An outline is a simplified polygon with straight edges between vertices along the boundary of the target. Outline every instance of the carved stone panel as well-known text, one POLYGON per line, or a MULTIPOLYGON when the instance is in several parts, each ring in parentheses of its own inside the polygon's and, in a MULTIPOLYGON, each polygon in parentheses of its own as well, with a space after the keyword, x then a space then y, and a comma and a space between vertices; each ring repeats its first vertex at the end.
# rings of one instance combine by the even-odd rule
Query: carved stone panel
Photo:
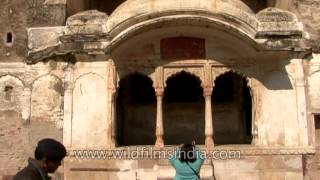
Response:
MULTIPOLYGON (((197 76, 202 82, 203 84, 204 80, 204 69, 201 67, 165 67, 164 70, 164 82, 166 82, 170 77, 183 71, 184 71, 197 76)), ((166 86, 166 83, 163 84, 166 86)))

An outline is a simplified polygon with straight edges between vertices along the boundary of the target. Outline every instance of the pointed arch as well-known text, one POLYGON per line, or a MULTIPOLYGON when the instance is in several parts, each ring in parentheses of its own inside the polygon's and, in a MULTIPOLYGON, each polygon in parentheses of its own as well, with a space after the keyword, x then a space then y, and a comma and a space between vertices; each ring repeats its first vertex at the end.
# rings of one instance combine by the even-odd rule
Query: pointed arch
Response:
POLYGON ((234 71, 231 70, 219 75, 215 80, 212 97, 213 110, 214 122, 215 142, 218 144, 251 144, 252 140, 252 126, 253 122, 252 109, 252 96, 251 89, 248 85, 248 78, 234 71))
POLYGON ((117 116, 117 140, 119 146, 134 145, 153 145, 155 141, 156 107, 156 98, 155 91, 153 87, 153 82, 151 78, 141 73, 132 73, 127 75, 120 79, 118 91, 117 92, 117 116))
MULTIPOLYGON (((204 77, 203 73, 203 70, 200 68, 172 68, 174 69, 169 68, 168 69, 164 69, 164 82, 166 82, 174 77, 179 76, 181 73, 186 74, 187 74, 193 77, 199 81, 202 86, 204 77)), ((164 83, 164 86, 167 87, 167 83, 164 83)))
POLYGON ((195 75, 185 71, 181 71, 171 76, 166 81, 166 87, 164 93, 164 138, 165 144, 174 144, 189 143, 193 140, 195 140, 200 144, 204 144, 204 106, 203 89, 201 85, 201 80, 195 75))

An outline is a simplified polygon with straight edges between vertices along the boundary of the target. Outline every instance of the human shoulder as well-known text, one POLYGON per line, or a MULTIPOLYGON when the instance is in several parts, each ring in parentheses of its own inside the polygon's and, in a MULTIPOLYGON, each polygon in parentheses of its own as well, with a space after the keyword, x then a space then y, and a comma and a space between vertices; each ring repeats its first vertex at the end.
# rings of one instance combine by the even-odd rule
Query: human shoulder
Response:
POLYGON ((13 178, 13 180, 42 180, 41 176, 38 175, 36 171, 32 167, 28 166, 26 167, 17 173, 13 178))

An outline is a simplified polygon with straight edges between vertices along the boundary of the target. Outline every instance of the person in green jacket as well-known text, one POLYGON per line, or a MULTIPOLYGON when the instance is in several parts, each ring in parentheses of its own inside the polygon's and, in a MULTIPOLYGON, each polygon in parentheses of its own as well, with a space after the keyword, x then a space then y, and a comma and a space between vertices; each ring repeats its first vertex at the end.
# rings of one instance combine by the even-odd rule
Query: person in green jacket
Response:
POLYGON ((178 149, 174 155, 170 158, 170 162, 173 167, 174 167, 176 171, 175 180, 200 180, 200 175, 199 175, 201 167, 203 163, 205 158, 204 157, 199 150, 197 150, 193 141, 193 144, 184 144, 180 145, 180 149, 178 149))

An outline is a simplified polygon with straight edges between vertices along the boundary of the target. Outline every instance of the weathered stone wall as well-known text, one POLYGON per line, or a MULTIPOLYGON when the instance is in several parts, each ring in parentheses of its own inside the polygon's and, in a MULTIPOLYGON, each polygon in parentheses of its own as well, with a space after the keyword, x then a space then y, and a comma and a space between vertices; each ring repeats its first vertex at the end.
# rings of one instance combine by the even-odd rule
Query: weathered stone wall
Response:
MULTIPOLYGON (((300 18, 304 25, 306 31, 310 39, 309 44, 315 52, 319 52, 320 48, 319 44, 320 38, 320 0, 297 0, 297 8, 300 18)), ((320 111, 320 94, 319 96, 320 88, 320 72, 320 61, 319 54, 313 54, 308 58, 309 62, 306 62, 306 73, 308 92, 308 105, 310 113, 319 113, 320 111)), ((304 156, 305 170, 305 178, 308 180, 312 180, 316 179, 320 176, 319 163, 320 148, 317 145, 317 153, 314 155, 304 156)), ((315 137, 316 133, 312 130, 315 126, 312 123, 310 135, 315 137)), ((313 119, 312 114, 309 117, 311 121, 313 119)), ((320 139, 319 135, 314 138, 320 139)))
MULTIPOLYGON (((0 130, 0 177, 14 174, 20 169, 25 166, 28 157, 33 157, 34 149, 38 140, 49 137, 62 141, 63 85, 61 80, 63 71, 64 63, 58 63, 52 61, 45 63, 39 63, 35 65, 27 65, 23 63, 0 63, 0 121, 1 125, 0 130)), ((55 176, 61 176, 60 170, 55 176)))
POLYGON ((26 165, 26 161, 28 157, 33 156, 33 152, 36 144, 39 139, 47 137, 55 138, 62 141, 63 88, 63 84, 61 80, 63 71, 60 63, 39 63, 35 65, 26 65, 27 43, 27 35, 26 28, 32 26, 52 26, 63 25, 65 21, 65 0, 4 0, 0 2, 0 108, 0 179, 9 177, 26 165))
POLYGON ((1 125, 0 130, 0 159, 1 163, 0 168, 0 177, 3 175, 9 175, 14 174, 17 169, 23 165, 26 159, 27 154, 26 150, 30 148, 25 137, 28 137, 28 129, 25 125, 25 123, 22 119, 21 114, 23 99, 22 95, 23 93, 23 85, 21 81, 17 78, 11 75, 1 76, 0 79, 0 121, 1 125))
MULTIPOLYGON (((319 114, 320 112, 320 93, 319 95, 320 89, 320 58, 319 54, 312 54, 312 55, 308 57, 308 61, 306 62, 305 63, 305 69, 307 81, 308 99, 308 104, 310 115, 309 117, 311 122, 315 121, 315 114, 313 113, 319 114)), ((312 136, 313 137, 314 143, 316 147, 316 154, 314 155, 309 155, 304 157, 305 168, 306 170, 305 176, 307 180, 311 180, 316 179, 319 177, 320 173, 319 166, 320 168, 319 162, 320 158, 320 146, 319 142, 320 136, 319 129, 315 129, 315 131, 312 129, 317 128, 315 122, 311 124, 310 129, 311 127, 310 136, 312 136)))
POLYGON ((320 94, 319 96, 320 88, 320 55, 318 54, 313 54, 309 57, 308 61, 310 62, 306 62, 306 73, 308 85, 308 94, 310 106, 310 111, 316 113, 316 112, 320 112, 320 94))
POLYGON ((26 0, 27 4, 27 17, 28 27, 51 26, 61 26, 65 24, 66 16, 66 0, 26 0))
MULTIPOLYGON (((83 148, 105 148, 109 145, 108 138, 108 130, 110 127, 110 120, 107 115, 111 113, 108 110, 108 101, 109 103, 107 85, 108 81, 106 77, 108 77, 108 62, 80 62, 75 65, 74 74, 73 102, 72 119, 72 129, 69 130, 72 131, 72 147, 83 148)), ((79 58, 80 61, 87 61, 88 59, 79 58)))
POLYGON ((24 61, 27 51, 27 37, 26 28, 34 26, 53 26, 64 25, 66 16, 66 6, 64 0, 27 0, 23 1, 19 0, 11 0, 9 1, 1 1, 0 4, 0 35, 1 39, 0 48, 0 61, 5 61, 9 62, 16 61, 24 61), (12 43, 6 43, 7 36, 8 32, 12 34, 12 43))
POLYGON ((318 0, 297 0, 297 2, 296 6, 298 15, 303 23, 306 31, 309 35, 310 37, 310 41, 312 46, 315 50, 319 51, 319 47, 320 35, 320 1, 318 0))
MULTIPOLYGON (((205 162, 201 169, 200 176, 204 179, 212 180, 212 174, 214 174, 217 180, 232 180, 239 179, 254 180, 259 179, 264 180, 268 180, 272 179, 277 180, 283 180, 287 179, 294 180, 303 180, 303 167, 301 163, 302 159, 301 155, 265 155, 263 156, 241 156, 241 159, 222 159, 210 161, 205 161, 205 162), (212 163, 214 165, 214 169, 210 168, 212 163)), ((142 179, 140 180, 174 179, 175 171, 166 159, 158 160, 116 160, 118 161, 110 160, 102 161, 97 160, 93 161, 83 160, 68 160, 66 169, 75 169, 66 175, 67 179, 90 178, 94 177, 97 179, 109 179, 120 180, 124 179, 129 180, 142 179), (96 170, 99 169, 102 171, 94 172, 92 167, 96 167, 96 170)))
POLYGON ((1 39, 0 48, 0 62, 7 61, 22 61, 26 53, 27 35, 26 31, 27 23, 27 5, 26 1, 14 0, 8 1, 1 1, 0 4, 0 35, 1 39), (12 33, 12 43, 6 43, 6 37, 8 33, 12 33))

